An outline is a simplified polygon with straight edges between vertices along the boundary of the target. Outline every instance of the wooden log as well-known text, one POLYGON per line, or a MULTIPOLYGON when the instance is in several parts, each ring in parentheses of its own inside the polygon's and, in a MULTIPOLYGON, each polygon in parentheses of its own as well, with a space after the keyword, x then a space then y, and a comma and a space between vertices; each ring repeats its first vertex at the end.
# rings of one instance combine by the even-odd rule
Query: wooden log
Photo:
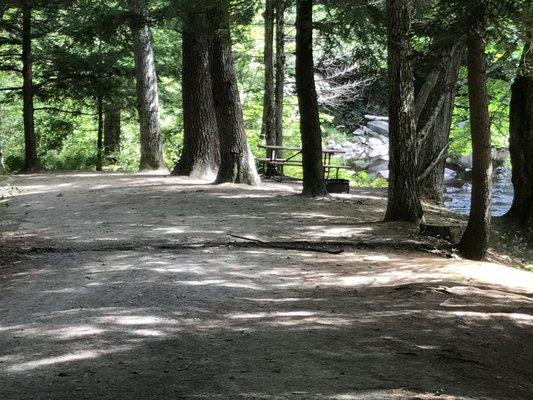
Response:
POLYGON ((422 223, 420 226, 420 235, 427 236, 445 240, 452 243, 456 243, 460 237, 460 228, 457 226, 453 226, 431 225, 422 223))

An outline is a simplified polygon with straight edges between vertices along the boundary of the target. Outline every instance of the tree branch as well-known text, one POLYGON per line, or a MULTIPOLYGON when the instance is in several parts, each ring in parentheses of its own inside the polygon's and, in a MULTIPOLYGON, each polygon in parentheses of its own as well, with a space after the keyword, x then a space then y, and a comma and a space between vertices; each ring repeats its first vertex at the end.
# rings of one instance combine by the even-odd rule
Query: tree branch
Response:
POLYGON ((422 87, 419 91, 416 97, 415 106, 415 121, 418 121, 423 110, 426 104, 430 94, 434 88, 437 82, 441 72, 440 69, 440 65, 428 74, 422 87))
MULTIPOLYGON (((509 49, 497 60, 491 65, 487 68, 486 73, 487 76, 498 69, 499 68, 510 58, 518 46, 516 43, 513 43, 509 49)), ((467 78, 463 79, 457 83, 462 86, 467 84, 468 82, 467 78)))
POLYGON ((7 87, 5 88, 0 88, 0 91, 14 91, 21 90, 24 88, 20 87, 7 87))
POLYGON ((444 147, 436 158, 430 164, 422 174, 418 177, 418 181, 420 182, 426 178, 436 167, 439 163, 446 155, 448 150, 451 145, 451 142, 444 147))
POLYGON ((3 66, 0 65, 0 71, 15 72, 21 73, 23 72, 22 69, 19 68, 13 65, 9 65, 3 66))
POLYGON ((96 115, 96 113, 86 113, 81 111, 75 110, 66 110, 54 107, 37 107, 39 108, 34 108, 34 111, 47 111, 63 113, 71 114, 75 115, 79 115, 92 116, 96 115))
POLYGON ((21 45, 22 43, 21 41, 17 39, 4 37, 0 37, 0 46, 5 45, 21 45))

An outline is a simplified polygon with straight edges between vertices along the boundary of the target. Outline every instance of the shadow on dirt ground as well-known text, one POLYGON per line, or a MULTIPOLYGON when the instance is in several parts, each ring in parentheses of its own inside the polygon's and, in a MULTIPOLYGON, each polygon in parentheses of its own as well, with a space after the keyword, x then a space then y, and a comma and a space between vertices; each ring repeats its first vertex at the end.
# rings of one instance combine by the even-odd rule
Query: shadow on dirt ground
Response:
POLYGON ((11 201, 3 226, 0 271, 0 398, 5 399, 387 399, 530 399, 533 388, 531 365, 533 279, 531 273, 493 264, 464 262, 397 245, 417 240, 408 227, 372 223, 381 219, 384 203, 374 192, 362 192, 328 201, 308 201, 292 196, 298 188, 271 184, 260 188, 214 187, 174 178, 118 175, 45 175, 16 178, 19 192, 11 201), (263 247, 231 237, 228 233, 267 241, 364 242, 367 246, 344 247, 342 254, 263 247))

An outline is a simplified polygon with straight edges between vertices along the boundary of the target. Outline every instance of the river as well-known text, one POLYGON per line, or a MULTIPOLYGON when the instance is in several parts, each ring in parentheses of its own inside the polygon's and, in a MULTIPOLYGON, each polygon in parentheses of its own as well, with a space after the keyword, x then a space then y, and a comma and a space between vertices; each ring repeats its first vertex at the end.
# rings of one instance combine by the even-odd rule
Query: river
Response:
MULTIPOLYGON (((502 168, 495 171, 493 182, 493 191, 492 216, 502 216, 510 209, 513 199, 513 188, 511 180, 511 170, 502 168)), ((460 214, 468 215, 470 210, 471 186, 471 182, 466 182, 459 188, 456 181, 447 182, 445 193, 444 203, 446 207, 460 214)))

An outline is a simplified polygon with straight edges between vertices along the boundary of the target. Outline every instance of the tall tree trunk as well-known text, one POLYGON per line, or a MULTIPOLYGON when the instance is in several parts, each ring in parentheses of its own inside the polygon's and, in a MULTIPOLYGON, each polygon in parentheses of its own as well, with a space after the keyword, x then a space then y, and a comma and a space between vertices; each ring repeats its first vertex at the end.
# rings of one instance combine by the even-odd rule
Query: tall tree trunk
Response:
POLYGON ((97 99, 97 119, 98 119, 97 123, 98 127, 97 136, 97 154, 96 167, 96 171, 102 171, 103 163, 103 144, 104 118, 104 114, 103 99, 100 95, 97 99))
POLYGON ((433 86, 420 112, 418 112, 417 127, 420 143, 418 154, 418 174, 420 193, 423 198, 441 203, 443 199, 444 185, 444 173, 450 140, 449 138, 453 116, 453 110, 459 72, 463 50, 460 46, 454 46, 450 51, 446 53, 441 64, 433 86))
POLYGON ((401 221, 416 222, 420 220, 423 214, 420 198, 417 173, 417 137, 415 121, 414 81, 410 58, 411 53, 409 39, 411 22, 412 0, 387 0, 388 28, 388 60, 389 82, 389 105, 390 147, 388 204, 385 220, 390 221, 401 221))
POLYGON ((129 0, 129 7, 132 14, 130 25, 133 37, 133 46, 135 62, 135 69, 137 88, 137 102, 140 124, 140 131, 141 153, 140 170, 156 170, 165 167, 163 156, 162 142, 159 115, 159 108, 158 87, 156 69, 150 29, 148 25, 148 11, 144 0, 129 0))
POLYGON ((276 61, 275 65, 276 71, 275 94, 275 125, 276 139, 275 144, 278 146, 283 146, 283 128, 284 106, 285 69, 286 60, 285 47, 285 5, 284 0, 275 0, 275 12, 276 34, 276 61))
POLYGON ((255 165, 255 161, 249 146, 245 132, 243 114, 232 51, 229 18, 229 0, 221 0, 215 8, 211 10, 212 28, 214 35, 210 58, 210 67, 213 89, 213 95, 219 134, 220 156, 220 165, 216 180, 217 184, 230 182, 254 185, 261 183, 255 165))
POLYGON ((529 237, 533 239, 533 65, 533 44, 529 40, 525 45, 521 65, 516 78, 511 88, 510 121, 510 148, 512 168, 512 178, 514 189, 514 197, 512 206, 506 217, 522 224, 526 228, 529 237))
POLYGON ((108 102, 105 106, 104 131, 104 153, 107 155, 114 153, 118 151, 120 147, 121 127, 121 111, 119 107, 112 102, 108 102))
POLYGON ((491 138, 486 81, 485 48, 485 26, 480 22, 471 26, 468 36, 468 77, 470 116, 473 156, 473 172, 471 206, 470 216, 466 230, 459 245, 460 253, 469 259, 478 260, 485 258, 489 243, 491 214, 492 163, 491 152, 491 138))
POLYGON ((0 174, 4 174, 8 172, 5 164, 4 155, 4 150, 2 141, 0 139, 0 174))
POLYGON ((23 4, 22 51, 23 73, 23 112, 24 128, 25 150, 25 160, 24 169, 28 171, 41 169, 41 165, 37 153, 37 139, 35 131, 34 114, 34 105, 33 101, 34 95, 34 91, 32 69, 32 6, 30 1, 25 0, 23 4))
POLYGON ((296 43, 296 84, 300 116, 300 131, 302 143, 303 173, 303 196, 326 196, 327 192, 324 177, 324 170, 322 158, 322 137, 319 116, 318 103, 314 75, 313 46, 313 0, 297 0, 296 43))
MULTIPOLYGON (((275 95, 274 70, 274 0, 265 0, 266 7, 264 15, 265 31, 264 37, 265 41, 264 50, 264 66, 265 70, 264 85, 263 114, 262 131, 262 137, 264 137, 267 145, 271 146, 276 144, 275 95)), ((267 157, 270 157, 270 152, 267 150, 267 157)))
POLYGON ((185 14, 185 25, 182 35, 182 51, 183 57, 182 82, 184 132, 184 146, 181 157, 172 174, 189 176, 196 179, 216 179, 220 160, 219 151, 219 142, 213 96, 213 90, 209 67, 209 54, 212 43, 212 36, 207 33, 207 22, 205 14, 190 11, 185 14))

